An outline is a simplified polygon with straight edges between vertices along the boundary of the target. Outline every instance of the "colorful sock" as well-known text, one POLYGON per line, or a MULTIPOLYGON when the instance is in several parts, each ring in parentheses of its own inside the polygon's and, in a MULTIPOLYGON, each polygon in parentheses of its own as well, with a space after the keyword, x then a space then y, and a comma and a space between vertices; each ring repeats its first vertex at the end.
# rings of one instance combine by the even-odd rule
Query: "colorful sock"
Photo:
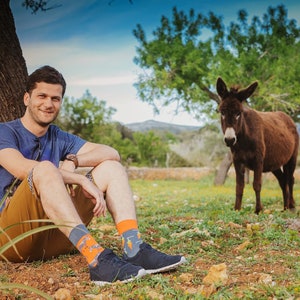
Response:
POLYGON ((80 224, 75 227, 72 230, 70 234, 69 239, 73 244, 81 253, 86 259, 88 263, 91 267, 93 267, 97 265, 97 259, 100 253, 104 250, 95 240, 91 235, 90 233, 84 224, 80 224))
POLYGON ((122 245, 124 253, 129 257, 132 257, 136 255, 140 248, 140 244, 144 243, 143 242, 140 233, 138 229, 137 221, 129 219, 130 220, 126 220, 122 221, 116 225, 118 232, 122 239, 122 245))

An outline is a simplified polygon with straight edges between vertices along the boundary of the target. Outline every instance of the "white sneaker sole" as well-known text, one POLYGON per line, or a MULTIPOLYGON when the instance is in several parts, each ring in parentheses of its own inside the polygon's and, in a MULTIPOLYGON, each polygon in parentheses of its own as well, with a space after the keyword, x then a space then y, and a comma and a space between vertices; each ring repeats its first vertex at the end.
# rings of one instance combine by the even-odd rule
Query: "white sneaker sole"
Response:
POLYGON ((92 281, 95 285, 102 286, 111 284, 116 283, 127 283, 142 277, 148 274, 149 274, 146 270, 142 269, 141 269, 136 276, 132 277, 122 281, 118 280, 113 282, 103 281, 92 281))
POLYGON ((185 259, 186 258, 182 256, 180 261, 174 264, 170 265, 157 269, 150 269, 146 270, 147 274, 152 274, 166 272, 172 270, 176 268, 180 265, 185 263, 188 261, 185 259))

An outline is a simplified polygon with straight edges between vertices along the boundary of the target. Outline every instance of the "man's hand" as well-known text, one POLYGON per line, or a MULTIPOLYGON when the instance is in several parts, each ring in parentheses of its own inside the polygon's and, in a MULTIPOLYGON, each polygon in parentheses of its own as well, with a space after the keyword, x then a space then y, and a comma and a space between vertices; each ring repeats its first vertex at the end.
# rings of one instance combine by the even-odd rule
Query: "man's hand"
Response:
POLYGON ((75 164, 71 161, 65 160, 61 163, 60 168, 60 169, 71 172, 75 172, 75 164))
POLYGON ((106 206, 106 202, 104 198, 103 192, 92 182, 88 179, 86 178, 83 183, 82 186, 83 192, 86 198, 90 199, 95 205, 94 209, 93 210, 94 216, 98 217, 102 215, 106 216, 107 207, 106 206))
POLYGON ((103 192, 92 182, 85 176, 80 174, 75 174, 75 166, 72 161, 64 160, 60 166, 60 170, 62 171, 67 188, 71 197, 75 197, 75 191, 72 185, 80 185, 86 198, 90 199, 95 205, 93 210, 94 216, 98 217, 102 215, 105 216, 107 211, 106 202, 104 199, 103 192))

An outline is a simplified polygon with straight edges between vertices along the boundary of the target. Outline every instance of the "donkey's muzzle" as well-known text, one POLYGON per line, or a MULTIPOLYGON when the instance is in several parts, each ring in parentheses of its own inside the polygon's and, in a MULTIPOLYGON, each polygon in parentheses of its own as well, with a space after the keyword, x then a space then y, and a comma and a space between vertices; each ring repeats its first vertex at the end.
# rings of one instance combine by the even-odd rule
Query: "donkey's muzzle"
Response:
POLYGON ((234 145, 237 141, 237 136, 236 138, 235 130, 231 127, 227 127, 224 133, 224 141, 228 147, 230 147, 234 145))
POLYGON ((233 146, 236 142, 236 138, 235 137, 231 138, 233 137, 229 138, 226 138, 225 136, 224 141, 227 147, 229 147, 233 146))

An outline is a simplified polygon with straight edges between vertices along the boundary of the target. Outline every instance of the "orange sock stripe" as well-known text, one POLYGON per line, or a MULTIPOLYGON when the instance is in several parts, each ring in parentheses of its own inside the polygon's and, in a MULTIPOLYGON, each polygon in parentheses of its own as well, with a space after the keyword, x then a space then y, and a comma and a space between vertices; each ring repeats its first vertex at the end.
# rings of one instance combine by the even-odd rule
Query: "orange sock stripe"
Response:
POLYGON ((86 234, 79 240, 76 247, 78 248, 78 249, 86 259, 89 265, 90 264, 91 264, 100 253, 104 250, 94 239, 90 234, 86 234))
POLYGON ((135 229, 139 229, 138 228, 137 220, 132 219, 128 219, 120 222, 116 225, 117 230, 119 234, 120 235, 121 235, 125 232, 129 230, 135 229))

